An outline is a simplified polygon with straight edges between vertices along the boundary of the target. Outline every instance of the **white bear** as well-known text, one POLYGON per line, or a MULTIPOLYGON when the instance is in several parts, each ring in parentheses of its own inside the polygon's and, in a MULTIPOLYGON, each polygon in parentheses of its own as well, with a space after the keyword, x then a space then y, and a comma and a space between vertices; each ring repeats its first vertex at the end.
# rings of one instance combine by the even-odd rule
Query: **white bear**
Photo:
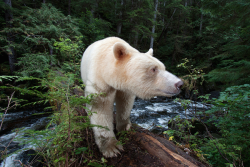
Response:
POLYGON ((93 114, 90 116, 91 124, 100 125, 108 128, 102 128, 94 127, 93 129, 96 143, 102 153, 106 157, 115 157, 124 148, 118 142, 113 131, 113 106, 115 101, 116 103, 117 112, 116 115, 116 128, 118 131, 129 130, 131 126, 130 117, 130 113, 136 96, 144 99, 148 99, 157 96, 165 96, 170 97, 178 94, 183 83, 179 78, 165 70, 165 66, 157 59, 153 55, 153 50, 151 49, 146 53, 141 53, 123 40, 116 37, 109 37, 91 44, 84 52, 81 63, 81 75, 82 79, 85 84, 85 96, 97 93, 105 93, 105 95, 98 96, 91 105, 86 105, 93 114))

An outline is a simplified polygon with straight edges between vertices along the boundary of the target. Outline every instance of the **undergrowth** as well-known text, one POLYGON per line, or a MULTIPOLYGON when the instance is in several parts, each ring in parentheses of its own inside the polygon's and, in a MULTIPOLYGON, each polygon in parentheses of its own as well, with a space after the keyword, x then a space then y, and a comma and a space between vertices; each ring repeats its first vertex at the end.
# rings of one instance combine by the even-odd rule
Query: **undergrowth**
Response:
MULTIPOLYGON (((1 90, 12 91, 17 92, 19 98, 14 98, 23 106, 39 104, 43 105, 48 104, 51 106, 44 109, 52 109, 53 113, 50 117, 50 121, 44 130, 37 131, 33 130, 29 130, 25 131, 24 135, 29 136, 33 139, 29 141, 18 139, 23 145, 27 142, 35 146, 38 156, 44 159, 40 162, 45 166, 63 166, 67 167, 72 166, 106 166, 106 160, 100 156, 96 157, 93 153, 98 149, 94 144, 94 140, 91 128, 95 126, 101 128, 105 128, 100 126, 91 124, 89 117, 92 113, 86 108, 86 104, 90 104, 93 99, 100 94, 92 94, 85 97, 83 90, 84 86, 79 78, 80 74, 79 70, 80 68, 81 51, 82 41, 81 43, 81 37, 76 37, 77 41, 72 41, 69 39, 60 38, 60 42, 55 42, 54 45, 62 55, 62 59, 69 60, 68 62, 64 61, 60 68, 53 67, 46 73, 47 77, 45 78, 24 77, 16 76, 0 76, 0 82, 7 83, 2 86, 0 86, 1 90), (28 101, 24 99, 19 99, 23 95, 27 95, 35 99, 35 100, 28 101), (25 87, 13 86, 12 83, 18 84, 19 83, 26 83, 25 87)), ((6 151, 2 153, 6 156, 1 156, 1 160, 8 156, 6 151)), ((23 162, 19 162, 24 166, 23 162)))
MULTIPOLYGON (((43 161, 40 162, 45 166, 98 166, 106 166, 106 159, 97 157, 93 153, 97 147, 93 146, 94 140, 91 128, 95 126, 102 128, 101 126, 91 124, 89 117, 91 114, 85 106, 91 103, 92 99, 99 95, 95 93, 85 97, 82 87, 76 85, 76 75, 71 73, 64 74, 60 71, 54 70, 48 74, 48 80, 36 78, 24 77, 18 77, 17 81, 34 80, 38 80, 40 84, 39 85, 24 89, 10 86, 1 86, 1 88, 10 89, 17 91, 22 91, 31 95, 36 95, 40 97, 40 101, 31 102, 29 105, 50 103, 50 107, 54 112, 50 117, 50 121, 44 130, 34 131, 36 130, 26 130, 24 134, 26 136, 30 136, 31 141, 23 140, 20 138, 14 139, 20 141, 22 145, 28 142, 35 147, 39 157, 42 157, 43 161), (40 91, 45 89, 49 91, 42 92, 40 91)), ((3 159, 7 156, 6 151, 1 153, 6 155, 1 157, 3 159)))
MULTIPOLYGON (((188 154, 192 154, 197 157, 203 162, 208 164, 210 166, 222 167, 226 166, 231 167, 239 167, 250 166, 250 156, 249 152, 250 142, 250 133, 249 135, 250 127, 250 85, 248 84, 243 85, 228 87, 225 91, 221 92, 219 99, 209 99, 209 95, 199 96, 199 98, 204 106, 210 104, 209 108, 206 107, 202 110, 196 110, 196 101, 181 99, 176 99, 176 102, 180 102, 186 113, 186 118, 182 119, 178 116, 172 119, 169 123, 170 129, 163 133, 170 135, 169 140, 172 140, 188 154), (187 110, 189 114, 187 116, 187 110)), ((191 69, 187 64, 187 60, 179 66, 190 70, 191 74, 188 77, 187 83, 196 83, 197 79, 203 77, 199 74, 194 73, 202 70, 191 69)), ((193 92, 198 92, 197 87, 193 84, 190 88, 194 89, 193 92)))

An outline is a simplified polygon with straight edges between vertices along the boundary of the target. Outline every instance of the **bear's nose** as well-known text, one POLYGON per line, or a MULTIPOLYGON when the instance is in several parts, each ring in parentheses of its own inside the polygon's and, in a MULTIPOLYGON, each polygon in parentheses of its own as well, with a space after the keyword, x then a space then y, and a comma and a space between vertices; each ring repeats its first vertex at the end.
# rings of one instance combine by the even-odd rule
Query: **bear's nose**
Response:
POLYGON ((178 89, 178 90, 182 87, 183 83, 183 81, 179 81, 176 83, 175 84, 176 89, 178 89))

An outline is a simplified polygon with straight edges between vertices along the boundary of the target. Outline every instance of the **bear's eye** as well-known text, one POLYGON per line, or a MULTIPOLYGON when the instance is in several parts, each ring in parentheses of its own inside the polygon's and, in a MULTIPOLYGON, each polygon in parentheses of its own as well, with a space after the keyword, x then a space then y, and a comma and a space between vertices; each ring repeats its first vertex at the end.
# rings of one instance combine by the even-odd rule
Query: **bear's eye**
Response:
POLYGON ((157 71, 157 67, 154 67, 150 70, 154 73, 157 71))

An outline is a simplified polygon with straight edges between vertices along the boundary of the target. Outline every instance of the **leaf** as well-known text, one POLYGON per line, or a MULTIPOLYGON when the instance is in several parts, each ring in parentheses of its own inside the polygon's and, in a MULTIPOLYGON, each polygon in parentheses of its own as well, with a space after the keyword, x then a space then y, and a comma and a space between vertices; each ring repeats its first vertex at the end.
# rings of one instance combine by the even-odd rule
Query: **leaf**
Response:
POLYGON ((102 165, 96 162, 89 162, 88 165, 96 167, 102 167, 102 165))
POLYGON ((80 147, 81 148, 78 148, 75 150, 75 154, 79 154, 83 153, 89 149, 86 147, 80 147))
POLYGON ((173 140, 174 136, 172 136, 170 137, 169 138, 170 141, 173 140))
POLYGON ((103 156, 101 159, 102 163, 107 163, 108 162, 103 156))

